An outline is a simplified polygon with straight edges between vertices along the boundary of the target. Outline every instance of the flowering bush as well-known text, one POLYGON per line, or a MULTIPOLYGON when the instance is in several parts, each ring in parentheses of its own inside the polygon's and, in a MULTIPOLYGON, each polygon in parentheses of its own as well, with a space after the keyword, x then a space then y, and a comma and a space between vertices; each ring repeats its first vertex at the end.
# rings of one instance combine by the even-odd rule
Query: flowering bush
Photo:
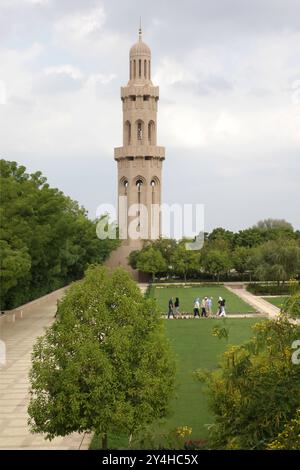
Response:
POLYGON ((187 436, 192 434, 192 428, 187 426, 181 426, 183 427, 178 427, 175 432, 178 437, 183 438, 187 436))
POLYGON ((267 447, 268 450, 300 450, 300 408, 296 412, 296 417, 288 422, 285 426, 283 431, 279 434, 275 440, 270 443, 267 447))

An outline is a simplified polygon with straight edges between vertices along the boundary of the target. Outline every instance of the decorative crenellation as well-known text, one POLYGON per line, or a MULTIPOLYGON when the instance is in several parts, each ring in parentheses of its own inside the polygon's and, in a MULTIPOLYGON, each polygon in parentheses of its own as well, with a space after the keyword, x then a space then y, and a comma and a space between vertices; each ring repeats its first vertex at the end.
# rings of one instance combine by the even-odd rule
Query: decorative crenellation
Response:
POLYGON ((123 159, 128 161, 133 160, 136 158, 142 158, 146 161, 150 161, 155 158, 159 159, 161 161, 165 159, 165 148, 160 146, 135 146, 131 145, 131 146, 118 147, 114 149, 114 159, 118 161, 123 159))
POLYGON ((154 98, 159 99, 159 87, 157 86, 153 86, 145 84, 144 86, 137 86, 131 85, 123 87, 121 87, 121 99, 129 98, 131 96, 150 96, 154 98))

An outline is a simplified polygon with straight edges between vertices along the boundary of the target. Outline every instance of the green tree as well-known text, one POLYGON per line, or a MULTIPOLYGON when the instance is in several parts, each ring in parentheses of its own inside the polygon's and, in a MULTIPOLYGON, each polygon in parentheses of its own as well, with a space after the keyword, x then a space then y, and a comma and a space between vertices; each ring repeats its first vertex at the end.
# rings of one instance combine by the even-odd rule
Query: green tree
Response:
POLYGON ((196 271, 200 269, 199 253, 191 250, 187 250, 184 242, 182 242, 177 244, 176 249, 175 249, 171 259, 171 262, 174 272, 183 276, 186 283, 188 273, 192 271, 196 271))
POLYGON ((293 225, 283 219, 276 219, 268 218, 270 219, 265 219, 258 222, 254 227, 256 227, 261 230, 286 230, 290 232, 293 232, 293 225))
POLYGON ((123 269, 117 269, 110 278, 105 268, 93 267, 88 270, 84 280, 73 285, 59 305, 57 320, 37 342, 34 347, 32 368, 30 373, 31 391, 31 398, 28 410, 32 432, 44 433, 48 439, 69 434, 73 432, 94 432, 102 437, 103 448, 107 448, 107 436, 110 431, 127 433, 129 440, 136 431, 167 415, 174 384, 174 363, 162 327, 162 323, 153 300, 145 299, 137 286, 123 269))
POLYGON ((244 246, 237 246, 232 253, 232 261, 233 267, 238 273, 243 274, 249 272, 251 278, 251 273, 255 270, 257 263, 254 249, 244 246))
POLYGON ((215 229, 208 235, 207 239, 208 243, 211 243, 220 240, 227 241, 229 245, 233 245, 232 244, 234 240, 234 232, 230 231, 220 227, 219 227, 215 229))
POLYGON ((168 267, 171 265, 171 262, 174 251, 176 250, 177 244, 176 240, 172 239, 164 238, 159 238, 159 239, 152 242, 152 246, 160 251, 165 260, 168 267))
POLYGON ((253 247, 257 246, 261 244, 265 241, 265 238, 263 233, 259 228, 255 227, 254 228, 250 228, 243 230, 242 230, 235 234, 234 241, 234 246, 253 247))
POLYGON ((143 272, 152 274, 152 281, 154 282, 156 273, 166 271, 167 268, 165 259, 164 258, 159 250, 150 245, 144 249, 140 251, 137 260, 137 269, 143 272))
POLYGON ((12 308, 65 285, 71 281, 82 277, 85 270, 89 264, 103 262, 112 250, 118 246, 119 240, 99 240, 96 235, 96 226, 98 222, 89 220, 86 211, 56 188, 50 188, 45 177, 39 172, 28 174, 24 166, 20 166, 15 162, 0 160, 0 196, 1 200, 0 217, 1 259, 1 275, 4 282, 4 288, 1 293, 1 308, 12 308))
POLYGON ((128 260, 129 264, 133 269, 137 269, 138 256, 139 256, 140 251, 138 250, 133 250, 129 255, 128 260))
POLYGON ((223 252, 219 249, 207 249, 209 250, 204 250, 202 254, 201 263, 205 271, 206 272, 213 275, 217 277, 218 282, 219 282, 221 274, 225 274, 230 270, 232 265, 229 252, 225 250, 223 252))
POLYGON ((287 311, 276 320, 257 323, 254 328, 254 335, 249 342, 239 346, 229 346, 223 357, 220 370, 213 372, 198 372, 198 378, 207 383, 210 406, 215 418, 211 430, 211 445, 216 448, 235 449, 264 449, 277 438, 280 433, 284 432, 286 424, 295 417, 300 401, 300 366, 293 364, 292 357, 293 352, 292 343, 300 337, 300 326, 290 321, 288 307, 287 311))
POLYGON ((27 248, 16 249, 12 249, 10 245, 4 240, 0 240, 0 258, 1 262, 0 267, 0 282, 1 286, 0 293, 0 299, 1 305, 5 305, 5 298, 10 289, 16 286, 21 281, 30 277, 31 259, 26 249, 27 248))
POLYGON ((269 241, 259 247, 257 251, 258 263, 256 274, 262 280, 274 280, 279 283, 284 282, 297 275, 300 269, 300 246, 293 240, 286 240, 280 239, 276 241, 269 241))

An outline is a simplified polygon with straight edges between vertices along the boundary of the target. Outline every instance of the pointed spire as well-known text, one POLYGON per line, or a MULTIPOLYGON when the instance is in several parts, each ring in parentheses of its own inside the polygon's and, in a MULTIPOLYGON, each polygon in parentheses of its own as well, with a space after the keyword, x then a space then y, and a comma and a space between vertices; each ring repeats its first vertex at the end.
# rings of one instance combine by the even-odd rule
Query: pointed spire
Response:
POLYGON ((139 42, 142 42, 142 19, 140 15, 140 19, 139 34, 139 42))

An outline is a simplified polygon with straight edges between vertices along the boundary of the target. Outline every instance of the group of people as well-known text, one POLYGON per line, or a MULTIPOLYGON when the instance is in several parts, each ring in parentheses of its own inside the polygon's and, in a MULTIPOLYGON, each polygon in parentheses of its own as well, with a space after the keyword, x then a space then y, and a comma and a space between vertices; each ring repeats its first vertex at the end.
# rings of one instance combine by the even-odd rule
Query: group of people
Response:
MULTIPOLYGON (((201 311, 201 317, 211 317, 213 314, 213 298, 205 296, 202 300, 198 297, 194 300, 193 309, 194 318, 200 317, 200 309, 201 311)), ((175 318, 179 318, 183 315, 180 312, 180 302, 177 296, 174 301, 173 297, 169 299, 168 308, 168 318, 172 317, 175 318)), ((218 303, 218 310, 216 316, 222 317, 226 316, 225 306, 226 300, 219 296, 218 303)))

